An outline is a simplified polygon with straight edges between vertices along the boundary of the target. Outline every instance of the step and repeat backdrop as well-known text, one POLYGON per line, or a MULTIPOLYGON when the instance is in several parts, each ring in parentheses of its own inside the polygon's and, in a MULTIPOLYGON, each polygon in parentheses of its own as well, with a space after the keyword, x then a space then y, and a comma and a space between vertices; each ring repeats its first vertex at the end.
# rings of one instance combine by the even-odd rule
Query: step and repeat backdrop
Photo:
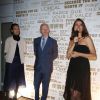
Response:
MULTIPOLYGON (((34 98, 34 88, 33 84, 34 80, 34 62, 35 58, 33 48, 33 39, 41 35, 39 29, 41 23, 48 23, 51 31, 50 36, 57 40, 58 46, 58 57, 54 62, 54 66, 52 75, 49 88, 48 100, 63 100, 63 96, 62 96, 64 91, 66 76, 69 62, 66 58, 66 51, 68 44, 72 26, 76 18, 81 18, 83 19, 92 38, 93 39, 97 54, 97 60, 95 61, 90 61, 91 65, 91 84, 92 100, 100 100, 100 0, 14 0, 13 10, 14 15, 13 17, 13 21, 19 24, 21 29, 21 36, 26 39, 27 47, 27 52, 25 56, 25 73, 26 81, 27 85, 25 89, 20 89, 19 91, 21 96, 22 95, 30 98, 34 98)), ((40 96, 41 94, 41 88, 40 90, 40 96)))

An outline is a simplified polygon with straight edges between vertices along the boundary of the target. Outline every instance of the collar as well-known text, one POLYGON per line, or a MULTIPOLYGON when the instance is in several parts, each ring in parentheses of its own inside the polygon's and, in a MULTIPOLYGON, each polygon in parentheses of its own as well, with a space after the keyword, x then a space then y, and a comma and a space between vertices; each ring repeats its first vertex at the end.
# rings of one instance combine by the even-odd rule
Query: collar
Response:
POLYGON ((45 38, 43 39, 47 40, 49 36, 45 37, 42 36, 41 39, 45 38))

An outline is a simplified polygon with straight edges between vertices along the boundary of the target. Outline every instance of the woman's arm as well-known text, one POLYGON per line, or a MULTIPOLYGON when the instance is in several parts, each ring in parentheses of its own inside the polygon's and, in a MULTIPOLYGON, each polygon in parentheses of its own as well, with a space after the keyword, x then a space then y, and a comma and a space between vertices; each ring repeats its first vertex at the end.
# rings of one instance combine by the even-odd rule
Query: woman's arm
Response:
POLYGON ((67 55, 66 58, 69 59, 71 58, 71 54, 75 45, 74 41, 72 40, 70 40, 67 51, 67 55))
POLYGON ((9 45, 9 39, 7 38, 5 42, 4 53, 6 55, 8 51, 9 45))
POLYGON ((90 60, 96 60, 97 58, 96 51, 92 40, 91 37, 86 37, 86 44, 88 47, 90 51, 90 53, 88 54, 77 52, 73 52, 71 56, 72 57, 76 57, 80 56, 81 57, 88 58, 90 60))
POLYGON ((28 53, 27 52, 27 47, 26 40, 24 40, 24 54, 28 53))

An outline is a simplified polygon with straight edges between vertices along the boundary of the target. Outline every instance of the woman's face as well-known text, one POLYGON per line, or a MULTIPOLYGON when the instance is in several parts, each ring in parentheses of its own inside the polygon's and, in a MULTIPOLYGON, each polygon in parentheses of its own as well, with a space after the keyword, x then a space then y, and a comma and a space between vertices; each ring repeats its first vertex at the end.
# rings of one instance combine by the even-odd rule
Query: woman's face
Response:
POLYGON ((74 28, 75 31, 79 31, 81 34, 83 30, 83 26, 81 21, 76 21, 74 28))
POLYGON ((20 30, 19 26, 15 26, 14 25, 13 30, 10 31, 12 31, 14 35, 19 35, 20 34, 20 30))

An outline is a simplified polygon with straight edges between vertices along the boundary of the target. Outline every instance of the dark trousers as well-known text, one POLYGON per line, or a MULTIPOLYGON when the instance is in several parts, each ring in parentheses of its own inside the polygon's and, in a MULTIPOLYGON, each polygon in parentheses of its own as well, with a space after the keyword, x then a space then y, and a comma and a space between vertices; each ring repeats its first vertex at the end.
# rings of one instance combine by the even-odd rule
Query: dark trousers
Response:
POLYGON ((42 95, 41 100, 46 100, 48 94, 48 90, 51 76, 51 75, 50 71, 48 74, 47 72, 45 73, 39 71, 35 71, 34 74, 34 80, 35 94, 35 100, 39 100, 39 90, 41 82, 42 84, 42 95))

